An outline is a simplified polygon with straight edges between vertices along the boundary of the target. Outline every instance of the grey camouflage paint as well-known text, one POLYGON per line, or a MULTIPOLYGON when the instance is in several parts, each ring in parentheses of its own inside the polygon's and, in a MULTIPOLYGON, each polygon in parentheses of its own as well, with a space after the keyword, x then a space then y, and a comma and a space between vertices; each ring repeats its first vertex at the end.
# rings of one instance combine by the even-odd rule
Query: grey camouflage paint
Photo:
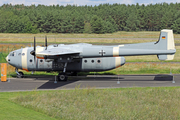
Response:
POLYGON ((121 56, 147 55, 157 55, 160 60, 164 60, 173 59, 174 53, 175 55, 176 50, 174 46, 174 40, 172 30, 162 30, 159 39, 159 41, 155 42, 145 43, 131 44, 111 46, 105 46, 95 45, 84 43, 72 44, 68 45, 60 44, 58 46, 54 46, 52 45, 48 46, 47 50, 45 50, 45 47, 36 47, 36 63, 34 60, 34 56, 29 53, 33 50, 33 47, 29 47, 16 50, 11 52, 6 58, 9 64, 19 69, 21 69, 29 71, 63 71, 64 65, 66 62, 67 66, 66 71, 103 71, 110 70, 123 65, 125 64, 125 58, 121 56), (14 53, 14 56, 11 55, 14 53), (46 58, 47 59, 42 59, 42 58, 46 58))

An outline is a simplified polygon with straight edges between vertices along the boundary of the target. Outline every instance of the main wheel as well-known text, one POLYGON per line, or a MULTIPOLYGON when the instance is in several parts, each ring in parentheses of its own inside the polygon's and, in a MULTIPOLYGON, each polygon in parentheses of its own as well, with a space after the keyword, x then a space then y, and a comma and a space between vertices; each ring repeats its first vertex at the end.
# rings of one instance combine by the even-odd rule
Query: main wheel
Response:
POLYGON ((58 76, 58 80, 61 81, 67 81, 68 77, 67 76, 65 73, 59 73, 58 76))
POLYGON ((17 78, 23 78, 24 77, 24 73, 23 72, 19 72, 19 76, 17 73, 17 78))

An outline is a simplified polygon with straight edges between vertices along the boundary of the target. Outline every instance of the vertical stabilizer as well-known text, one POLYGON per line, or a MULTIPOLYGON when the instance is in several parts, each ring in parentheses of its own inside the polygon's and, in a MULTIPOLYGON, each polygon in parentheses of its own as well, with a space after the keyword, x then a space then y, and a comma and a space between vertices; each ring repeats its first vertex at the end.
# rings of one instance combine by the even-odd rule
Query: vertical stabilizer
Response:
MULTIPOLYGON (((161 32, 159 40, 156 44, 160 45, 159 46, 159 49, 164 50, 174 50, 175 49, 174 40, 173 31, 172 30, 164 29, 162 30, 161 31, 161 32)), ((174 54, 170 55, 158 55, 158 59, 161 60, 172 60, 174 58, 174 54)))

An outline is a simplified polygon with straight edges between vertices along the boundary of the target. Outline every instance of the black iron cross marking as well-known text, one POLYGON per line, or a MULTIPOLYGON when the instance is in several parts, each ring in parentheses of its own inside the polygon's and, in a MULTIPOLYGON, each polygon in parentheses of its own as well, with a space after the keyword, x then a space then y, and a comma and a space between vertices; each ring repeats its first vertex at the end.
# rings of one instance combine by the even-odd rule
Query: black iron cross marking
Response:
POLYGON ((104 50, 100 50, 102 51, 99 51, 99 53, 102 57, 103 56, 106 54, 104 50))

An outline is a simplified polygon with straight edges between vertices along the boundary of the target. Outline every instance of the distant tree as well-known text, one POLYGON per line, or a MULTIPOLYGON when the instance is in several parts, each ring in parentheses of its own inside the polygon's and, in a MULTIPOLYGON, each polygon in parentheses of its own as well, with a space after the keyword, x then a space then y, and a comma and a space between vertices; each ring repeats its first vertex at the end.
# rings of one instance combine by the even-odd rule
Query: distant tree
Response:
MULTIPOLYGON (((8 31, 10 24, 11 19, 15 16, 14 15, 13 12, 9 11, 0 10, 0 32, 3 33, 10 32, 8 31)), ((5 8, 5 5, 4 6, 5 8)))
POLYGON ((77 16, 74 23, 73 27, 74 29, 74 33, 83 33, 84 29, 84 18, 83 20, 82 16, 77 16))
POLYGON ((103 20, 96 15, 94 15, 91 20, 90 22, 92 30, 93 33, 97 33, 97 34, 105 32, 103 30, 103 20))
POLYGON ((139 20, 138 20, 136 15, 133 11, 132 13, 130 13, 129 17, 127 19, 125 29, 127 31, 137 31, 138 30, 139 20))
POLYGON ((113 33, 115 30, 111 22, 107 21, 108 22, 104 21, 104 26, 103 24, 104 29, 103 32, 106 33, 113 33))
POLYGON ((172 26, 174 33, 180 34, 180 18, 179 18, 175 20, 172 26))
POLYGON ((158 30, 166 28, 167 29, 174 29, 174 31, 178 31, 178 27, 180 15, 179 14, 180 3, 172 3, 168 4, 166 3, 162 3, 143 5, 145 4, 139 5, 138 3, 133 5, 117 4, 101 4, 97 6, 86 6, 88 5, 83 6, 69 5, 65 6, 53 5, 54 6, 36 5, 26 6, 22 4, 17 5, 7 4, 0 6, 0 32, 5 33, 7 32, 12 33, 38 33, 36 32, 45 33, 83 33, 81 32, 89 33, 93 32, 94 33, 105 33, 110 32, 108 33, 114 32, 120 30, 133 31, 137 31, 141 29, 146 30, 158 30))
POLYGON ((92 33, 91 26, 91 24, 87 22, 86 22, 84 26, 84 33, 92 33))
POLYGON ((70 33, 71 31, 72 25, 70 23, 70 17, 67 16, 67 17, 62 20, 61 25, 61 32, 64 33, 70 33))

